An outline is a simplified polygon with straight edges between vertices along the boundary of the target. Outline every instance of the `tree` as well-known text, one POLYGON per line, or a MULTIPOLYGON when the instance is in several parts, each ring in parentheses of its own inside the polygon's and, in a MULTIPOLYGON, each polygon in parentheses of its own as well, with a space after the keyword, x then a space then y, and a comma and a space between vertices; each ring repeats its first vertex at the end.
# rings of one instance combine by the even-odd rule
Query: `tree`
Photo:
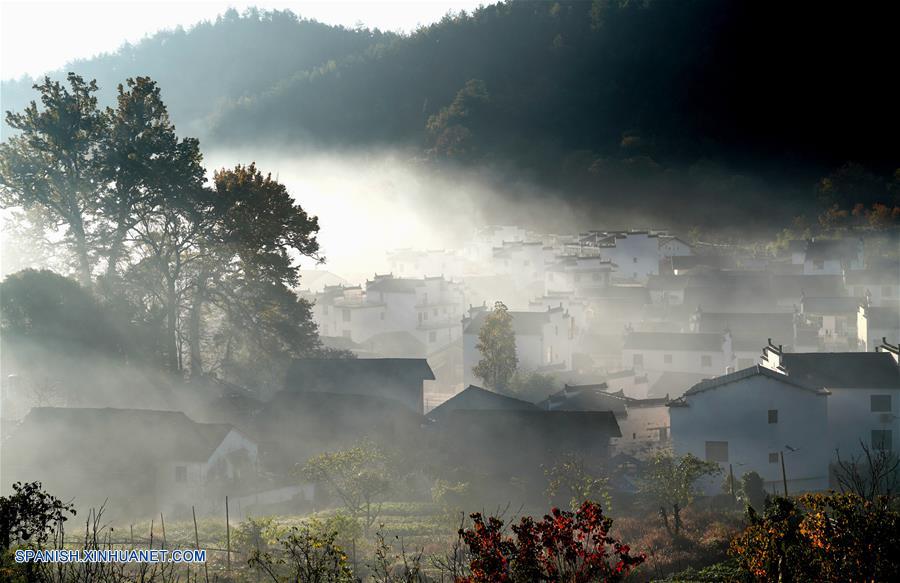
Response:
POLYGON ((29 269, 7 276, 0 285, 0 328, 6 341, 26 341, 64 353, 111 356, 117 358, 123 357, 130 340, 109 318, 108 313, 89 291, 75 281, 48 270, 36 270, 29 269))
POLYGON ((752 507, 755 511, 760 512, 764 510, 768 495, 766 491, 763 479, 756 471, 746 473, 741 476, 738 494, 739 499, 747 506, 752 507))
POLYGON ((250 331, 257 340, 258 352, 269 355, 295 357, 310 353, 319 347, 316 328, 312 321, 308 303, 297 298, 289 289, 299 284, 299 266, 296 261, 297 256, 321 260, 316 235, 319 229, 317 218, 309 215, 292 197, 283 184, 264 174, 253 164, 215 172, 210 211, 212 216, 209 230, 199 241, 200 259, 189 290, 190 302, 189 329, 191 377, 202 374, 201 346, 203 311, 208 302, 220 309, 231 326, 227 342, 234 340, 234 332, 250 331))
POLYGON ((15 482, 12 487, 13 491, 12 495, 0 497, 0 552, 6 551, 14 544, 25 543, 39 546, 45 542, 52 532, 68 520, 68 514, 76 515, 72 505, 64 503, 52 495, 43 490, 41 482, 15 482))
POLYGON ((544 471, 548 484, 545 492, 551 503, 560 494, 569 497, 569 505, 572 511, 576 511, 583 501, 589 500, 603 503, 608 510, 610 506, 610 498, 608 486, 609 478, 593 475, 585 465, 584 460, 573 455, 565 455, 554 465, 544 471))
POLYGON ((891 581, 900 578, 900 570, 894 558, 900 553, 900 515, 882 500, 869 501, 854 494, 807 494, 795 499, 776 497, 762 516, 748 508, 748 527, 732 541, 729 552, 736 558, 744 571, 755 581, 816 581, 827 582, 860 581, 891 581))
POLYGON ((473 373, 484 381, 487 386, 498 391, 505 391, 514 375, 518 364, 515 335, 512 325, 512 318, 505 304, 497 300, 493 309, 487 316, 479 332, 477 348, 482 354, 482 358, 473 369, 473 373))
POLYGON ((80 283, 86 287, 91 285, 95 239, 89 228, 97 210, 99 184, 98 151, 107 121, 97 106, 97 85, 95 81, 87 82, 73 72, 67 76, 68 87, 47 77, 44 82, 33 87, 40 93, 41 109, 34 100, 22 113, 6 112, 6 123, 19 132, 0 145, 0 203, 4 208, 15 207, 41 210, 48 228, 65 228, 65 242, 73 248, 80 283))
POLYGON ((666 453, 657 453, 647 461, 640 478, 639 490, 642 495, 659 508, 660 515, 668 532, 674 536, 680 535, 681 524, 680 511, 690 504, 699 493, 696 483, 703 477, 718 474, 721 470, 717 463, 704 461, 691 454, 676 458, 666 453), (671 509, 674 524, 670 525, 668 514, 671 509))
POLYGON ((379 447, 367 440, 347 449, 330 453, 323 453, 308 460, 300 470, 300 475, 307 480, 325 487, 340 499, 351 516, 355 519, 363 518, 366 534, 380 514, 383 498, 390 491, 393 477, 391 462, 388 455, 379 447))
POLYGON ((184 181, 202 182, 203 170, 196 141, 188 139, 179 141, 156 83, 148 77, 136 77, 118 85, 116 107, 106 109, 108 124, 102 140, 99 155, 100 172, 106 188, 101 199, 101 207, 104 217, 104 244, 107 263, 106 268, 107 284, 114 287, 119 263, 125 253, 127 238, 144 213, 163 203, 166 197, 176 195, 184 181))
POLYGON ((863 453, 847 459, 841 457, 840 452, 837 452, 837 463, 835 469, 835 477, 842 492, 855 494, 866 500, 874 501, 880 498, 890 500, 894 498, 900 488, 900 458, 894 452, 884 449, 873 450, 865 442, 859 441, 863 453))
POLYGON ((290 581, 317 583, 353 583, 358 580, 353 576, 346 553, 336 541, 339 534, 336 530, 326 529, 317 524, 305 524, 301 527, 292 527, 290 531, 278 540, 280 552, 275 552, 252 550, 249 562, 250 567, 258 567, 270 577, 273 582, 290 581))
POLYGON ((526 583, 545 581, 554 583, 581 582, 606 582, 623 581, 633 569, 644 561, 644 555, 632 555, 630 547, 609 535, 613 520, 603 515, 600 505, 585 501, 576 511, 568 512, 554 508, 538 522, 526 515, 512 528, 514 537, 504 535, 502 520, 491 516, 486 522, 480 513, 471 514, 473 525, 470 529, 459 529, 459 535, 471 555, 470 569, 472 575, 458 579, 460 583, 493 583, 497 582, 526 583))

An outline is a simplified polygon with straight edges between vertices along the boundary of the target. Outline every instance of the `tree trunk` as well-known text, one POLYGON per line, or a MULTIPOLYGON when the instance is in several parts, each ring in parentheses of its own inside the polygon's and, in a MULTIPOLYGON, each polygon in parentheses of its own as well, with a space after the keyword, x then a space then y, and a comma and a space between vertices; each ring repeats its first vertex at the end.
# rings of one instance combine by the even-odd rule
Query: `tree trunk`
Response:
POLYGON ((82 221, 80 217, 74 217, 71 223, 71 229, 75 239, 75 243, 79 274, 79 280, 82 286, 86 288, 90 288, 92 283, 91 268, 85 233, 82 221))
POLYGON ((208 270, 205 265, 201 270, 197 280, 195 294, 191 312, 189 327, 190 357, 190 376, 192 380, 197 380, 203 375, 201 348, 200 340, 201 336, 202 316, 202 310, 205 302, 208 274, 208 270))
POLYGON ((174 279, 167 280, 167 325, 166 329, 167 335, 166 344, 167 346, 166 350, 167 364, 170 371, 174 373, 179 371, 177 343, 177 319, 178 305, 174 279))

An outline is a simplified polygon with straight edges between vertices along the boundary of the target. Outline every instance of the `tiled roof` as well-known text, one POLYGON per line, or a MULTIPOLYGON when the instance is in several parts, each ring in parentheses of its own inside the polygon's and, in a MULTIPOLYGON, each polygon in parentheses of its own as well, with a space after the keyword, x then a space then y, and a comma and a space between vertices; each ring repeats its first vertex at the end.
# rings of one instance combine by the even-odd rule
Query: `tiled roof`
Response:
POLYGON ((826 395, 829 393, 821 388, 817 388, 801 383, 787 375, 782 374, 758 365, 732 373, 723 375, 710 379, 704 380, 696 384, 684 393, 684 396, 692 395, 756 376, 764 376, 778 381, 792 387, 814 392, 818 394, 826 395))

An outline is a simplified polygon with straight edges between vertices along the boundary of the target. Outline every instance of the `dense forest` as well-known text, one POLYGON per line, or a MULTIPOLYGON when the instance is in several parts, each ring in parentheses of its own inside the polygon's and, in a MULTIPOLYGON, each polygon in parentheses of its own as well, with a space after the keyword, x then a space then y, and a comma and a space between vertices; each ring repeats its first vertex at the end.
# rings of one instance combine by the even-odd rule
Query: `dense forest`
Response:
MULTIPOLYGON (((888 181, 898 164, 891 140, 899 128, 887 82, 891 69, 891 14, 874 15, 875 6, 771 5, 756 2, 596 0, 592 2, 506 2, 455 15, 408 35, 332 27, 298 18, 292 12, 230 11, 213 22, 157 34, 135 45, 68 67, 87 79, 95 78, 110 102, 114 85, 127 76, 149 75, 163 86, 173 120, 183 132, 200 137, 208 149, 250 144, 263 147, 404 148, 411 157, 444 169, 447 163, 494 169, 499 184, 524 179, 598 211, 609 201, 633 200, 632 209, 664 216, 690 196, 696 225, 733 224, 734 213, 749 221, 770 222, 757 211, 773 196, 779 197, 779 219, 790 219, 815 200, 817 179, 852 161, 888 181)), ((20 109, 32 96, 30 78, 3 83, 4 109, 20 109)), ((887 188, 868 193, 866 204, 888 198, 887 188)))

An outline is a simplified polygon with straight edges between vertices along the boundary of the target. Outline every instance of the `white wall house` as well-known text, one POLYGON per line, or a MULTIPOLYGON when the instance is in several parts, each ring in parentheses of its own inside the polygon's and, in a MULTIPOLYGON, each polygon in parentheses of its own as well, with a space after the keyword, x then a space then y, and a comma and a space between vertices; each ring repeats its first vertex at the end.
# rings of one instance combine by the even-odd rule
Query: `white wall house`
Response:
MULTIPOLYGON (((693 454, 701 459, 718 463, 726 476, 730 466, 736 478, 750 471, 757 471, 771 491, 773 484, 779 493, 783 489, 781 458, 783 454, 789 494, 827 489, 829 485, 829 462, 832 452, 827 441, 822 439, 828 429, 828 391, 807 386, 759 365, 697 384, 670 405, 671 436, 675 455, 693 454)), ((721 478, 708 483, 711 494, 720 491, 721 478)))
POLYGON ((900 297, 900 272, 896 269, 850 271, 844 273, 844 283, 847 293, 874 306, 885 306, 896 305, 900 297))
MULTIPOLYGON (((571 318, 565 310, 559 307, 537 312, 510 311, 516 343, 516 352, 520 369, 532 371, 571 370, 572 364, 572 344, 574 332, 571 318)), ((477 348, 479 333, 490 311, 482 311, 464 321, 463 347, 464 385, 476 385, 484 381, 475 377, 472 370, 482 358, 477 348)))
POLYGON ((734 366, 734 355, 730 333, 686 333, 664 332, 627 332, 625 338, 625 342, 622 354, 622 367, 655 373, 670 372, 691 373, 717 376, 725 373, 728 368, 734 366))
POLYGON ((627 232, 610 232, 608 238, 598 244, 601 257, 609 260, 617 266, 615 277, 630 281, 646 282, 649 276, 659 274, 659 266, 661 255, 658 235, 645 231, 629 231, 627 232))
POLYGON ((615 267, 610 261, 599 256, 575 255, 562 255, 554 257, 552 264, 546 267, 544 285, 547 294, 559 292, 574 292, 581 294, 590 289, 608 286, 615 267))
POLYGON ((806 386, 827 389, 830 393, 828 411, 828 444, 832 453, 839 451, 844 460, 862 454, 861 443, 873 449, 885 449, 896 451, 900 448, 900 369, 892 354, 885 352, 801 353, 787 353, 774 346, 766 346, 760 364, 806 386))
MULTIPOLYGON (((464 313, 465 300, 462 285, 439 276, 419 279, 396 278, 391 275, 376 275, 374 279, 366 282, 366 286, 327 288, 315 297, 313 314, 322 336, 340 336, 361 344, 386 334, 406 333, 421 343, 426 356, 443 348, 460 339, 462 332, 460 321, 464 313)), ((410 357, 423 355, 409 353, 410 357)))
POLYGON ((864 247, 862 239, 846 238, 848 239, 822 240, 811 240, 807 242, 803 255, 803 273, 809 275, 819 275, 824 274, 841 275, 846 271, 861 270, 864 266, 864 247))
POLYGON ((857 347, 859 351, 872 352, 881 345, 884 340, 893 345, 900 344, 900 308, 892 307, 880 307, 860 305, 857 316, 857 347))
POLYGON ((677 237, 664 235, 660 235, 658 238, 659 253, 661 258, 680 256, 688 256, 693 255, 693 249, 691 245, 677 237))

